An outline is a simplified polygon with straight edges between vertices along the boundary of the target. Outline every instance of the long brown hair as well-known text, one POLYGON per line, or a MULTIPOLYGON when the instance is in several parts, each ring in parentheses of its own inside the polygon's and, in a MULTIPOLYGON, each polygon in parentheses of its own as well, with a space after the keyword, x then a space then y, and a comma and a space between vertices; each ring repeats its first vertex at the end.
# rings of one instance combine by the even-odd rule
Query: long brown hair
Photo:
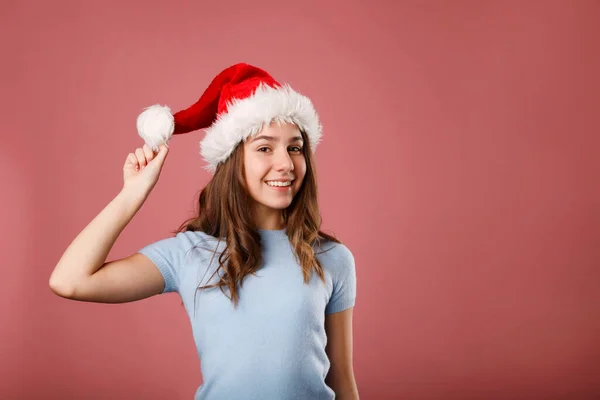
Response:
MULTIPOLYGON (((200 191, 199 200, 198 215, 184 222, 174 233, 188 231, 200 231, 225 242, 225 246, 218 259, 219 265, 212 277, 222 268, 224 272, 217 283, 198 287, 197 290, 218 287, 226 295, 224 288, 228 288, 230 293, 229 297, 236 308, 239 301, 238 287, 247 275, 256 273, 262 264, 261 237, 249 211, 253 200, 246 188, 244 166, 244 142, 240 142, 228 159, 217 167, 211 181, 200 191)), ((308 284, 312 272, 317 273, 321 280, 326 282, 322 266, 316 256, 315 249, 320 249, 322 241, 341 243, 337 238, 321 231, 321 217, 318 204, 317 180, 313 153, 305 133, 301 129, 301 134, 304 141, 303 152, 306 163, 306 172, 301 186, 290 205, 282 212, 286 228, 286 233, 295 251, 296 258, 303 272, 304 282, 308 284)))

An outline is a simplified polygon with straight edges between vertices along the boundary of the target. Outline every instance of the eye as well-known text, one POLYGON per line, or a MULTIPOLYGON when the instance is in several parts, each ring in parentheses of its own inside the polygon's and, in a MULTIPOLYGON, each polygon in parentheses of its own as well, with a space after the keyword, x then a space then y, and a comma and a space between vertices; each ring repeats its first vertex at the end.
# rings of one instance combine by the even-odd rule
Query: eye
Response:
POLYGON ((300 152, 302 151, 302 147, 294 146, 290 148, 291 151, 296 152, 300 152))
POLYGON ((266 152, 262 150, 264 149, 265 150, 266 150, 270 149, 267 147, 261 147, 256 150, 260 152, 266 152))

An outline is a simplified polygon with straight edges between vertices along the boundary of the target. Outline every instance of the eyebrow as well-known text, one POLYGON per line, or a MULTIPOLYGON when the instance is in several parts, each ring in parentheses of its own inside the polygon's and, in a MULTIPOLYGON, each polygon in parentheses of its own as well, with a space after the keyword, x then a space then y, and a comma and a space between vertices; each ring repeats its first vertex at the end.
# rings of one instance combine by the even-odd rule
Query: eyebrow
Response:
MULTIPOLYGON (((254 142, 263 139, 268 141, 277 142, 278 140, 279 139, 272 136, 262 135, 260 135, 256 137, 250 142, 254 142)), ((300 136, 295 136, 290 139, 290 142, 303 141, 302 137, 300 136)))

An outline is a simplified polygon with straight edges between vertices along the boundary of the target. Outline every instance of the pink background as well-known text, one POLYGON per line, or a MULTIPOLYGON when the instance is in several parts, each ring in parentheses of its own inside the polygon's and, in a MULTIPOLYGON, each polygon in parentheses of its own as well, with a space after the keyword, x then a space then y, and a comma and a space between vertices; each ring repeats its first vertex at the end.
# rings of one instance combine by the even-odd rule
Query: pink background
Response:
MULTIPOLYGON (((282 1, 172 2, 2 1, 0 8, 2 139, 2 290, 0 294, 0 397, 4 399, 47 398, 76 399, 191 399, 201 379, 189 323, 177 295, 159 296, 136 303, 113 305, 72 302, 53 295, 47 285, 50 272, 70 242, 120 190, 126 154, 142 144, 135 130, 135 119, 143 107, 160 102, 178 110, 193 104, 215 74, 240 60, 260 66, 312 98, 324 122, 325 136, 317 155, 324 228, 337 234, 353 252, 357 261, 358 297, 355 312, 355 373, 362 399, 588 399, 600 396, 600 183, 599 140, 600 3, 596 1, 389 1, 354 2, 282 1)), ((119 239, 108 259, 125 257, 151 241, 162 239, 193 212, 195 194, 209 179, 197 150, 201 131, 174 138, 161 179, 147 202, 119 239)))

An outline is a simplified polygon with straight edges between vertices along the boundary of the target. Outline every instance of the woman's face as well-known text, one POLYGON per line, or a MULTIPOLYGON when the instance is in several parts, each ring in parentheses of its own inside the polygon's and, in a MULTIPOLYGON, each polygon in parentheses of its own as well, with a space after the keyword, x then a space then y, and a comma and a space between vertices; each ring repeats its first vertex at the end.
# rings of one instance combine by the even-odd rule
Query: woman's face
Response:
POLYGON ((244 164, 246 184, 250 195, 256 204, 259 218, 269 213, 278 212, 288 207, 301 187, 306 171, 306 162, 304 156, 304 145, 300 131, 295 124, 286 123, 278 124, 274 122, 264 128, 256 135, 247 139, 244 144, 244 164))

